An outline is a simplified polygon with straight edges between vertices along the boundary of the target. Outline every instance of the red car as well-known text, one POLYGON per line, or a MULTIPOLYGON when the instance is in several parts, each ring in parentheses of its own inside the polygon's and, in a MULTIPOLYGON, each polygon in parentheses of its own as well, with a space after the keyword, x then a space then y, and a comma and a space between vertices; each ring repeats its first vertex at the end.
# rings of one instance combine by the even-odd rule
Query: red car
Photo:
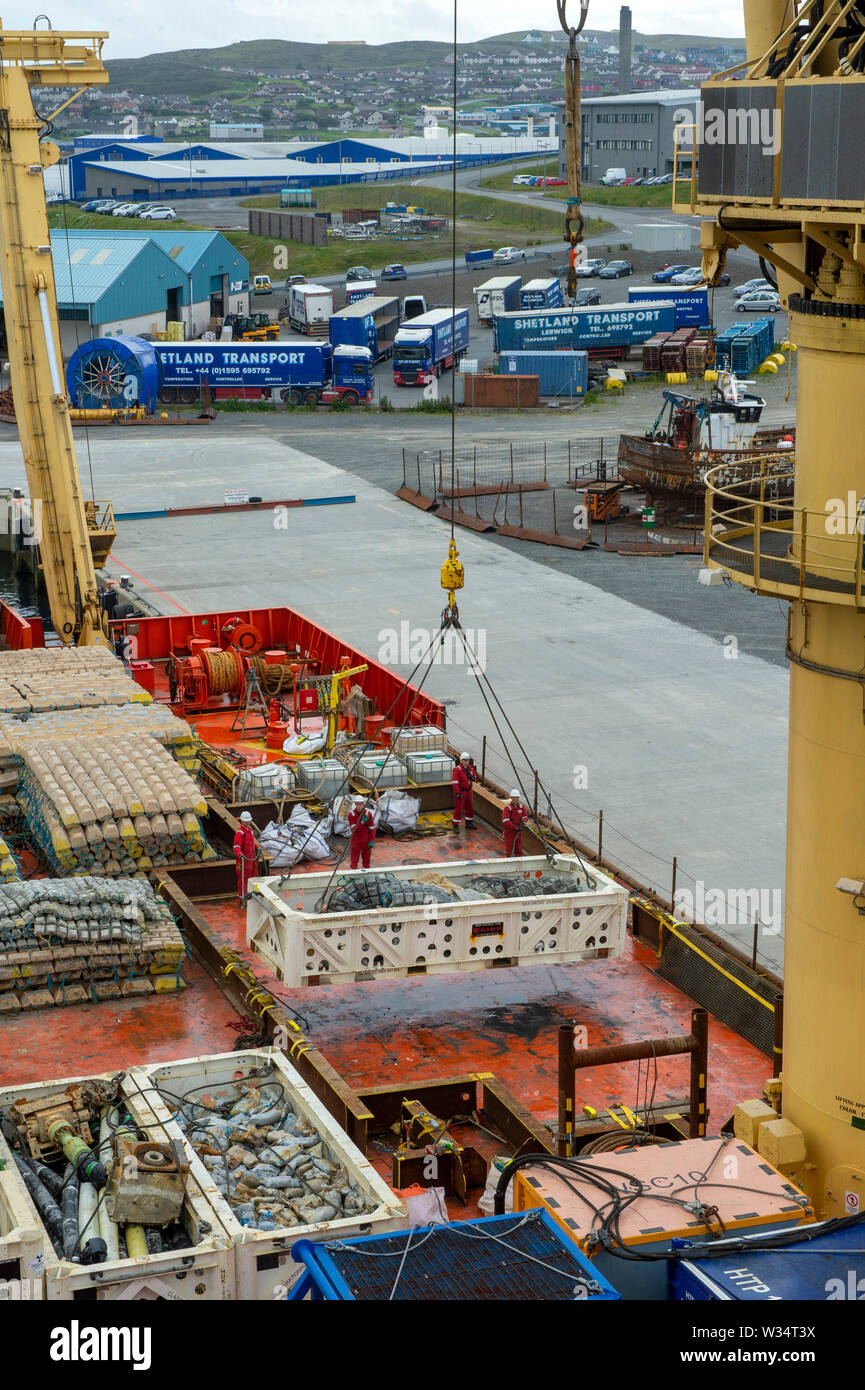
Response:
POLYGON ((550 177, 544 178, 542 177, 536 180, 535 186, 545 187, 562 186, 567 186, 567 180, 555 177, 550 177))

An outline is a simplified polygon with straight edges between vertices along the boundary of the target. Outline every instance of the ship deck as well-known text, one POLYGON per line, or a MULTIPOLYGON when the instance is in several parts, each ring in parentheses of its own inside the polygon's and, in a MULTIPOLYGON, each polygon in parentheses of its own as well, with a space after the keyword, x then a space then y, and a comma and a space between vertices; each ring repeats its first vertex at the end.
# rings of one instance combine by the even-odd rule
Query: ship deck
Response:
MULTIPOLYGON (((578 964, 544 965, 294 989, 283 986, 244 945, 245 912, 234 898, 196 903, 216 944, 236 949, 277 997, 294 1011, 305 1033, 352 1088, 360 1088, 477 1071, 495 1073, 542 1122, 555 1124, 557 1100, 557 1029, 562 1023, 585 1025, 590 1045, 688 1032, 692 1001, 655 973, 655 953, 629 937, 624 957, 578 964)), ((131 999, 19 1014, 2 1020, 1 1086, 231 1050, 239 1033, 251 1031, 201 964, 193 957, 182 969, 187 987, 180 995, 131 999)), ((743 1094, 759 1094, 771 1067, 767 1058, 722 1023, 710 1020, 709 1131, 715 1134, 743 1094)), ((403 839, 379 837, 374 854, 374 867, 494 856, 502 852, 501 838, 487 825, 479 825, 459 841, 452 834, 403 839)), ((638 1102, 637 1064, 583 1071, 578 1078, 578 1100, 599 1110, 622 1101, 631 1106, 638 1102)), ((687 1058, 658 1061, 656 1100, 681 1097, 689 1091, 687 1058)), ((313 863, 294 872, 318 871, 329 866, 313 863)))

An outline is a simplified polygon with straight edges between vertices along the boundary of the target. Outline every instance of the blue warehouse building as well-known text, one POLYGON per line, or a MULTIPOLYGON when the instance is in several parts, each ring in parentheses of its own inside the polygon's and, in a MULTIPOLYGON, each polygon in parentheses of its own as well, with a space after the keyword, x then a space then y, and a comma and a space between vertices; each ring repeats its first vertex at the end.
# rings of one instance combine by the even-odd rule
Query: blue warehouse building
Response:
POLYGON ((54 229, 50 235, 60 320, 61 342, 64 357, 68 358, 78 345, 90 339, 121 335, 152 337, 166 329, 167 322, 183 321, 187 338, 207 331, 211 317, 222 317, 227 311, 247 312, 249 301, 249 265, 220 232, 194 231, 91 231, 54 229))

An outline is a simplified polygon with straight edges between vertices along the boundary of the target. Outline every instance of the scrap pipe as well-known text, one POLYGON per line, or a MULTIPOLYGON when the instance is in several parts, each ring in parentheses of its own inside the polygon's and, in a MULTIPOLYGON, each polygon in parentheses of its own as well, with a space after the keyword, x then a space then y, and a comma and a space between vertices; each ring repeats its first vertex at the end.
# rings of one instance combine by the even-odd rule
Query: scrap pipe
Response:
POLYGON ((708 1015, 705 1009, 694 1009, 691 1015, 691 1034, 681 1036, 576 1049, 572 1025, 562 1025, 559 1030, 558 1075, 559 1115, 558 1152, 565 1156, 572 1152, 576 1071, 591 1067, 689 1054, 691 1059, 690 1078, 689 1138, 704 1137, 706 1122, 706 1093, 708 1042, 708 1015))

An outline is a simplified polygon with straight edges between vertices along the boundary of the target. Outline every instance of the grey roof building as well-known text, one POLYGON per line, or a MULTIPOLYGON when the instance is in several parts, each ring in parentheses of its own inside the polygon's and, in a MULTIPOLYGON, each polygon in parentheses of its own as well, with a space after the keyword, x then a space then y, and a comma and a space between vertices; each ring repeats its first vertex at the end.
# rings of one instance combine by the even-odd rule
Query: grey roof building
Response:
MULTIPOLYGON (((675 147, 674 128, 681 113, 687 112, 691 121, 695 120, 699 91, 695 87, 666 91, 640 92, 599 98, 583 98, 581 105, 582 127, 582 177, 587 183, 597 183, 609 168, 624 168, 629 178, 672 173, 675 147)), ((560 175, 565 177, 564 131, 560 123, 559 146, 560 175)))

